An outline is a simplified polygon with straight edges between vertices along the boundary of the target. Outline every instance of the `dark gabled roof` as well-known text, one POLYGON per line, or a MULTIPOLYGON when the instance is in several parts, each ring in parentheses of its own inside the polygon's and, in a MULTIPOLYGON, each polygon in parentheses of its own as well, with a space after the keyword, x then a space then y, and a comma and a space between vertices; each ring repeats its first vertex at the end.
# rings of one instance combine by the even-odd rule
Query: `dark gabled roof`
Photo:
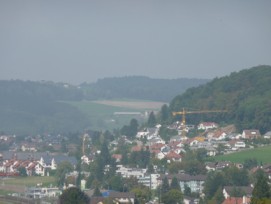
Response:
POLYGON ((237 190, 238 191, 245 193, 243 194, 250 196, 248 195, 252 195, 253 188, 250 186, 225 186, 224 188, 229 195, 231 195, 233 192, 237 190))
POLYGON ((15 155, 18 160, 26 160, 31 159, 38 160, 42 157, 48 154, 49 153, 43 152, 18 152, 8 151, 4 151, 3 153, 2 151, 3 159, 5 160, 9 160, 15 157, 15 155))
POLYGON ((57 164, 58 164, 64 161, 67 161, 73 165, 76 165, 77 163, 77 161, 75 157, 63 155, 56 155, 51 157, 55 158, 54 159, 56 163, 57 164))

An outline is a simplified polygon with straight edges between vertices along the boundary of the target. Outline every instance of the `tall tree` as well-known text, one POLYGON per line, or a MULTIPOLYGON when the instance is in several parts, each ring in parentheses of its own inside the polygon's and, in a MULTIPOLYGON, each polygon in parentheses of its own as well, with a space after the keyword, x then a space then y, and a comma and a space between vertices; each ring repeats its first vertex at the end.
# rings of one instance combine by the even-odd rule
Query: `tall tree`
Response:
POLYGON ((163 203, 168 204, 178 204, 183 203, 183 195, 181 191, 179 190, 173 189, 165 193, 162 197, 162 199, 163 203))
POLYGON ((67 161, 64 161, 62 162, 57 166, 56 173, 55 175, 57 180, 58 186, 63 186, 65 181, 65 175, 73 170, 73 166, 67 161))
POLYGON ((132 189, 132 192, 135 193, 135 204, 145 204, 149 199, 150 201, 151 194, 151 190, 149 188, 144 186, 139 186, 141 187, 136 187, 132 189))
POLYGON ((90 199, 89 198, 85 193, 78 188, 76 187, 71 187, 64 191, 63 191, 62 195, 60 195, 59 199, 59 203, 62 204, 88 204, 90 199))
POLYGON ((221 203, 225 200, 225 196, 224 198, 222 187, 220 186, 217 190, 212 199, 211 202, 213 201, 213 203, 221 203))
POLYGON ((185 183, 183 192, 185 196, 191 196, 191 188, 186 184, 185 183))
POLYGON ((238 169, 238 168, 234 166, 235 167, 229 167, 224 170, 227 184, 230 185, 241 186, 245 186, 249 184, 249 180, 248 173, 245 169, 238 169))
POLYGON ((94 190, 93 195, 94 196, 99 197, 97 196, 102 196, 102 193, 101 193, 99 188, 96 186, 94 190))
POLYGON ((111 158, 107 145, 106 141, 104 141, 102 145, 100 158, 103 160, 104 165, 109 164, 111 162, 111 158))
POLYGON ((153 111, 152 111, 149 116, 147 124, 148 124, 148 127, 155 127, 155 126, 157 122, 156 123, 156 118, 153 111))
POLYGON ((271 197, 270 188, 268 184, 268 178, 265 176, 263 171, 261 170, 260 170, 256 173, 258 173, 257 181, 253 190, 252 195, 252 202, 250 203, 254 204, 259 202, 259 200, 269 198, 271 197))
POLYGON ((130 129, 131 133, 130 137, 132 137, 132 138, 136 136, 138 129, 139 125, 137 120, 133 118, 132 120, 131 118, 130 125, 130 129))
POLYGON ((170 187, 170 189, 182 190, 181 189, 179 183, 176 177, 173 177, 172 180, 170 187))
POLYGON ((169 191, 169 186, 170 188, 168 178, 165 176, 162 181, 161 192, 163 194, 169 191))
POLYGON ((164 124, 168 122, 169 122, 170 115, 170 111, 168 105, 164 104, 161 108, 160 116, 160 120, 162 124, 164 124))
POLYGON ((219 187, 223 186, 225 183, 225 177, 223 173, 224 172, 210 172, 207 177, 206 182, 205 180, 204 190, 203 190, 207 200, 211 199, 214 195, 219 187))

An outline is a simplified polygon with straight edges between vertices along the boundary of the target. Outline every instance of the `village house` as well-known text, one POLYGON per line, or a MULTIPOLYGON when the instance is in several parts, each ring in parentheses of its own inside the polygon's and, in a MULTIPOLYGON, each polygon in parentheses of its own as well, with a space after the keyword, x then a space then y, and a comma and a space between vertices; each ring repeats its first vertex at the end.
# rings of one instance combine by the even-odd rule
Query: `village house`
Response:
POLYGON ((242 138, 247 139, 257 139, 261 137, 261 135, 259 131, 260 130, 252 129, 250 130, 243 130, 242 134, 242 138))
POLYGON ((54 197, 58 197, 62 193, 60 189, 56 187, 42 187, 44 188, 38 187, 30 187, 29 189, 28 187, 25 193, 25 196, 28 198, 34 198, 32 199, 48 197, 50 198, 54 197))
POLYGON ((223 131, 219 130, 216 131, 213 131, 208 133, 207 136, 208 140, 214 140, 218 141, 225 140, 227 135, 228 134, 223 131))
POLYGON ((120 154, 114 154, 113 153, 112 158, 114 158, 117 163, 119 163, 121 161, 122 157, 122 155, 120 154))
POLYGON ((253 189, 251 186, 225 186, 223 189, 223 194, 225 198, 226 199, 234 196, 234 193, 238 192, 244 196, 248 197, 252 197, 252 193, 253 189))
POLYGON ((148 187, 153 190, 155 190, 158 186, 159 184, 158 179, 160 176, 160 174, 147 174, 142 177, 139 177, 138 179, 138 183, 144 184, 143 185, 148 187))
POLYGON ((249 198, 244 196, 242 197, 230 197, 226 199, 221 203, 223 204, 250 204, 251 198, 249 198))
POLYGON ((228 143, 226 145, 227 148, 231 151, 236 151, 242 148, 245 148, 246 146, 245 142, 241 140, 237 139, 235 139, 228 141, 228 143))
POLYGON ((170 138, 170 142, 181 142, 183 139, 183 137, 179 135, 175 135, 177 136, 173 136, 170 138))
POLYGON ((148 139, 147 146, 151 146, 155 144, 165 144, 166 143, 162 138, 157 136, 158 137, 154 137, 149 140, 148 139))
POLYGON ((121 175, 124 178, 128 178, 133 177, 137 178, 144 177, 145 173, 146 173, 147 169, 133 168, 124 167, 123 165, 117 165, 117 168, 116 173, 121 175))
POLYGON ((206 175, 193 175, 185 174, 181 173, 183 174, 177 174, 161 175, 159 179, 159 183, 161 184, 163 179, 166 177, 168 178, 169 183, 171 183, 173 178, 176 177, 179 183, 182 190, 184 190, 185 185, 189 187, 190 188, 192 193, 200 193, 200 195, 203 191, 205 181, 207 177, 206 175))
POLYGON ((155 137, 159 136, 159 126, 157 127, 151 128, 147 128, 143 130, 138 132, 136 136, 136 138, 140 139, 141 138, 147 138, 145 139, 149 140, 155 137))
POLYGON ((199 129, 197 130, 205 130, 206 132, 206 130, 218 128, 218 124, 213 122, 203 122, 199 124, 197 128, 199 129))
POLYGON ((164 158, 168 159, 169 164, 171 162, 169 161, 174 161, 181 162, 182 160, 182 156, 181 155, 176 153, 176 152, 172 150, 164 156, 166 157, 164 158))
POLYGON ((25 143, 21 145, 21 150, 24 152, 37 152, 37 149, 35 144, 31 143, 25 143))
POLYGON ((271 139, 271 131, 267 132, 266 132, 263 137, 266 139, 271 139))
POLYGON ((58 154, 60 155, 51 155, 48 153, 44 153, 36 152, 32 153, 20 152, 11 152, 5 151, 7 152, 2 152, 0 171, 3 173, 18 173, 19 168, 25 168, 26 172, 28 176, 34 175, 46 176, 46 170, 55 170, 57 167, 57 165, 64 161, 68 161, 69 162, 75 167, 77 163, 77 161, 75 157, 71 157, 64 155, 58 154))

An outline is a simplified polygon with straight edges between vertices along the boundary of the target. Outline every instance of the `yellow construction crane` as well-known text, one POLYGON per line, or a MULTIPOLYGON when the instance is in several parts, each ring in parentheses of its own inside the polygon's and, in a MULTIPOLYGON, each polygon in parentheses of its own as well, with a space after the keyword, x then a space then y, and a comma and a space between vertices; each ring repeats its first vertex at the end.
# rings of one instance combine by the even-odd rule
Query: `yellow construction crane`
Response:
POLYGON ((194 114, 209 113, 215 113, 224 112, 228 112, 225 110, 206 110, 192 111, 188 111, 184 109, 186 108, 183 108, 183 110, 179 112, 172 112, 173 117, 174 116, 178 115, 182 115, 182 123, 181 125, 185 126, 186 122, 186 114, 194 114))

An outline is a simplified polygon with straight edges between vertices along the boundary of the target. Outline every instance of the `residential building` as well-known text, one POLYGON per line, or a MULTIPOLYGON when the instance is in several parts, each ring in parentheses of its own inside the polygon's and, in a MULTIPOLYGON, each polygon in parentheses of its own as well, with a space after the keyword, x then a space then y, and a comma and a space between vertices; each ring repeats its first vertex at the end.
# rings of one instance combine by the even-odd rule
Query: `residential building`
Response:
POLYGON ((261 135, 259 131, 260 130, 252 129, 250 130, 243 130, 242 134, 242 138, 247 139, 256 139, 261 137, 261 135))
POLYGON ((191 189, 191 192, 196 193, 200 193, 200 195, 203 191, 205 181, 207 177, 206 175, 191 175, 183 173, 179 174, 172 175, 174 174, 166 175, 161 175, 159 179, 159 183, 161 184, 164 177, 167 177, 169 181, 170 184, 172 180, 175 176, 176 177, 179 183, 182 190, 183 192, 185 185, 191 189))
POLYGON ((142 177, 138 178, 138 182, 144 185, 145 186, 146 186, 153 190, 157 188, 159 184, 158 179, 160 176, 160 174, 150 174, 146 175, 142 177))
POLYGON ((125 167, 122 165, 117 165, 117 168, 116 173, 120 174, 123 178, 128 178, 133 177, 137 178, 144 177, 145 173, 146 173, 147 169, 133 168, 129 168, 125 167))
POLYGON ((217 124, 213 122, 203 122, 198 125, 198 130, 206 130, 218 128, 218 124, 217 124))

